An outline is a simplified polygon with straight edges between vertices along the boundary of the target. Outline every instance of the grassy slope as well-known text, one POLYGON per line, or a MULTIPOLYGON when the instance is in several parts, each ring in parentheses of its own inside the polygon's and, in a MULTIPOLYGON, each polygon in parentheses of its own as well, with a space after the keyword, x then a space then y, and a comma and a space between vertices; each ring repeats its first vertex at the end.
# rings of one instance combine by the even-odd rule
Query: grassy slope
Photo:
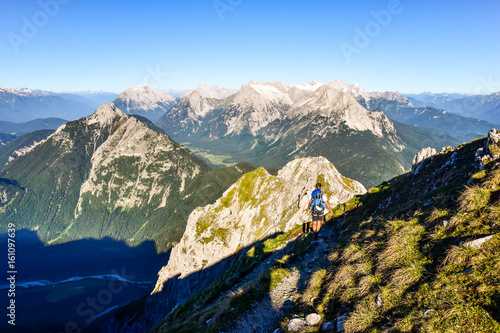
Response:
MULTIPOLYGON (((294 314, 317 312, 323 317, 324 322, 334 320, 347 312, 346 332, 382 332, 388 329, 394 332, 491 332, 500 330, 500 239, 499 233, 500 163, 491 162, 485 171, 477 172, 474 161, 476 149, 484 146, 484 140, 477 140, 433 158, 433 162, 418 175, 403 174, 334 209, 334 216, 327 226, 337 231, 337 242, 328 255, 329 267, 315 272, 303 294, 296 301, 294 314), (468 242, 488 235, 496 235, 478 250, 463 245, 468 242), (445 165, 454 153, 457 158, 453 165, 445 165)), ((198 293, 153 328, 152 332, 217 332, 231 327, 231 321, 250 309, 252 303, 261 299, 287 274, 283 270, 285 262, 297 260, 312 249, 308 237, 294 240, 299 230, 289 233, 255 246, 241 256, 233 267, 209 287, 198 293), (220 294, 233 286, 249 271, 265 260, 281 245, 289 242, 296 249, 277 258, 265 274, 261 274, 249 285, 219 299, 220 294)), ((307 328, 310 332, 321 331, 320 326, 307 328)), ((281 323, 285 329, 289 318, 285 317, 281 323)))
MULTIPOLYGON (((494 164, 488 166, 489 170, 476 173, 473 166, 475 150, 485 144, 483 139, 458 148, 457 168, 443 166, 453 152, 435 157, 432 164, 417 176, 405 174, 371 190, 369 194, 348 203, 346 208, 353 210, 339 218, 338 229, 349 228, 329 257, 331 265, 320 286, 321 301, 314 305, 327 321, 333 320, 344 313, 349 313, 345 327, 347 332, 380 332, 391 327, 396 332, 422 331, 427 332, 490 332, 500 330, 500 252, 498 191, 500 187, 500 172, 494 164), (495 234, 480 250, 464 246, 464 242, 495 234), (424 313, 430 309, 435 309, 424 319, 424 313), (383 302, 382 308, 377 305, 377 298, 383 302)), ((337 210, 338 217, 342 214, 343 207, 337 210)))

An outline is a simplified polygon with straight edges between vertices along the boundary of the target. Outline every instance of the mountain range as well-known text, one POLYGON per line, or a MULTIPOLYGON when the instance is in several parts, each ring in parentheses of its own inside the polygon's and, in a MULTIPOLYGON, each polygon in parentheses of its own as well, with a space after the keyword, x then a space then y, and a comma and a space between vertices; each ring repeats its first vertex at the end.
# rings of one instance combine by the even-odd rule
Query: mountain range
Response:
MULTIPOLYGON (((18 221, 16 228, 34 231, 47 246, 87 238, 101 239, 109 237, 133 247, 153 240, 159 253, 173 250, 151 294, 112 312, 101 332, 230 331, 252 331, 255 317, 269 328, 292 323, 294 313, 318 312, 321 318, 339 322, 343 314, 347 331, 356 332, 393 327, 409 330, 437 324, 405 309, 434 310, 445 316, 444 325, 454 326, 445 313, 470 313, 467 302, 449 309, 439 301, 426 304, 427 276, 433 276, 433 299, 448 300, 440 292, 449 282, 454 289, 461 288, 461 279, 451 281, 438 272, 442 269, 457 275, 478 266, 490 287, 494 284, 481 268, 494 258, 456 249, 461 243, 496 234, 497 205, 499 132, 490 130, 488 139, 477 139, 492 124, 429 106, 415 106, 411 99, 398 92, 368 92, 358 85, 347 85, 339 80, 326 84, 314 82, 289 86, 279 82, 263 83, 252 81, 237 91, 203 85, 177 99, 149 86, 131 87, 115 99, 116 104, 103 104, 89 116, 60 124, 61 119, 42 119, 22 124, 0 123, 9 134, 0 150, 0 229, 5 232, 9 221, 18 221), (309 235, 299 236, 301 224, 310 218, 306 210, 311 188, 320 181, 334 208, 332 227, 323 243, 312 243, 309 235), (414 155, 427 146, 441 152, 430 157, 431 148, 414 155), (397 310, 378 305, 397 303, 397 310), (414 163, 419 172, 406 172, 414 163), (468 138, 474 142, 457 146, 468 138), (368 312, 372 319, 359 318, 368 312), (451 262, 463 254, 458 264, 451 262)), ((485 326, 496 330, 492 295, 484 298, 478 286, 479 299, 473 306, 485 326)), ((21 90, 9 93, 28 98, 63 98, 43 92, 21 90)), ((95 98, 110 98, 105 92, 95 98)))
POLYGON ((369 188, 397 174, 410 166, 412 155, 425 146, 432 146, 439 149, 443 146, 453 145, 485 134, 495 125, 454 115, 448 116, 441 111, 423 111, 413 107, 410 101, 401 93, 368 93, 359 85, 345 85, 340 79, 328 84, 318 82, 289 86, 280 82, 264 83, 253 81, 225 99, 205 98, 196 90, 168 111, 155 124, 165 130, 175 140, 192 148, 201 149, 211 154, 226 156, 225 162, 246 161, 254 165, 270 168, 280 168, 295 158, 309 156, 324 156, 334 163, 342 174, 360 181, 369 188), (357 163, 357 158, 364 160, 363 164, 357 163), (404 125, 418 126, 418 130, 404 125))
POLYGON ((440 94, 429 93, 415 94, 407 94, 410 101, 417 107, 432 107, 446 110, 449 112, 468 117, 485 120, 496 124, 500 124, 500 92, 495 92, 488 95, 476 95, 450 94, 446 93, 440 94))
POLYGON ((29 138, 8 148, 12 151, 2 151, 8 163, 0 173, 2 193, 0 221, 21 221, 18 227, 37 231, 42 241, 49 244, 90 237, 99 239, 108 236, 134 244, 139 244, 146 240, 155 240, 159 251, 165 251, 182 235, 189 212, 198 205, 215 201, 241 174, 253 169, 250 165, 244 164, 213 171, 203 162, 182 146, 174 142, 148 120, 139 116, 128 116, 113 105, 104 104, 89 117, 66 123, 48 137, 29 138))
POLYGON ((101 92, 80 92, 62 93, 39 90, 33 90, 25 88, 15 89, 0 87, 0 120, 15 123, 21 123, 41 118, 57 118, 73 120, 88 116, 99 106, 105 102, 111 102, 115 95, 111 93, 101 92))

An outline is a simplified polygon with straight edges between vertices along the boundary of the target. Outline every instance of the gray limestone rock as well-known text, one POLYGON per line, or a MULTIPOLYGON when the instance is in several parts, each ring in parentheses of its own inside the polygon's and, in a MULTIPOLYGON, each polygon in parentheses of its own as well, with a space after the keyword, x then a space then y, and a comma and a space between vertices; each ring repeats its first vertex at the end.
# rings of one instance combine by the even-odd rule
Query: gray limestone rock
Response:
POLYGON ((318 325, 321 321, 321 319, 322 319, 320 315, 315 313, 311 313, 313 314, 309 314, 306 318, 307 324, 310 326, 314 326, 318 325))
POLYGON ((306 319, 302 318, 293 318, 295 319, 291 319, 288 324, 288 331, 291 332, 298 332, 302 330, 307 326, 307 322, 306 319))

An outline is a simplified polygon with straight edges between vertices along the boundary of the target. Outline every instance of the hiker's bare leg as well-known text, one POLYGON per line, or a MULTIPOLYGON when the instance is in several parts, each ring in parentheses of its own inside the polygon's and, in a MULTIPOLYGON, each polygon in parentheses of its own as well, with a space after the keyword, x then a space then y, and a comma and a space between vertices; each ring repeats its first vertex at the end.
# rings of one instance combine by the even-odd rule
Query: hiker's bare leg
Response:
POLYGON ((313 232, 319 232, 319 222, 321 221, 313 221, 313 232))

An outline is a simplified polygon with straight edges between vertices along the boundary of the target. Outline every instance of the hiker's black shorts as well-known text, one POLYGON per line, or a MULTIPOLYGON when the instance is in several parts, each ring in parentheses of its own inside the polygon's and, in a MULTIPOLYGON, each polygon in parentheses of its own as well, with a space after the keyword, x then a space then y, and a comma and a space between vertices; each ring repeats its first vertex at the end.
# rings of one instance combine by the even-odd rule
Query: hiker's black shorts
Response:
POLYGON ((312 221, 323 221, 324 216, 323 211, 313 211, 312 214, 312 221))

